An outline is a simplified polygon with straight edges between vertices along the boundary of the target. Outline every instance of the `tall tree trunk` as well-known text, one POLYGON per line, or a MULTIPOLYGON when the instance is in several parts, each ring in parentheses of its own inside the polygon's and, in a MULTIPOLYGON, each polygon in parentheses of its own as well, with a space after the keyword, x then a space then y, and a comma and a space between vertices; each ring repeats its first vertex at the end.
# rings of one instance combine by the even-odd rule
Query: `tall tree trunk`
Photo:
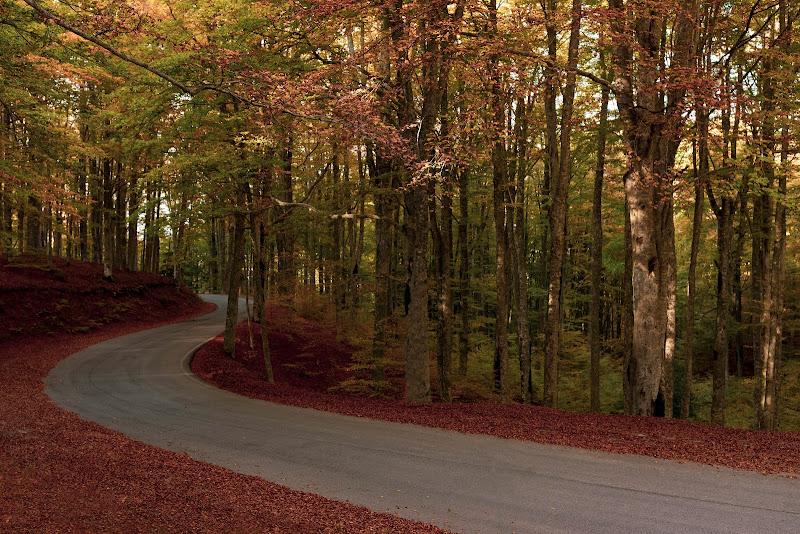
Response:
POLYGON ((177 229, 173 229, 174 235, 173 272, 173 277, 177 284, 185 283, 184 277, 185 271, 185 264, 187 257, 186 251, 188 248, 188 241, 186 234, 187 221, 188 194, 185 191, 180 193, 181 198, 177 214, 178 222, 177 229))
POLYGON ((512 235, 514 279, 520 373, 520 385, 523 404, 530 404, 533 400, 533 387, 531 367, 531 336, 530 331, 527 257, 526 206, 525 178, 527 173, 527 157, 528 129, 527 106, 524 98, 520 98, 517 107, 517 120, 519 124, 516 140, 517 151, 515 195, 514 204, 514 231, 512 235))
MULTIPOLYGON (((431 402, 428 346, 428 289, 427 285, 429 220, 428 209, 428 187, 423 181, 408 182, 405 194, 406 216, 405 222, 408 308, 405 352, 406 358, 406 402, 431 402)), ((427 59, 422 69, 421 109, 418 130, 414 132, 406 126, 413 123, 412 119, 414 96, 411 81, 411 74, 403 65, 408 59, 405 51, 398 54, 398 77, 397 84, 401 91, 401 102, 398 111, 398 123, 410 145, 415 146, 418 160, 422 162, 432 161, 434 154, 431 140, 440 111, 447 76, 443 61, 443 44, 439 35, 425 33, 428 24, 434 25, 448 15, 446 5, 437 3, 422 22, 422 35, 427 35, 422 46, 427 59)), ((405 31, 398 17, 402 1, 396 0, 397 9, 392 18, 392 38, 395 45, 403 41, 405 31)))
MULTIPOLYGON (((686 308, 686 328, 684 338, 684 372, 682 384, 681 404, 679 418, 684 419, 689 419, 693 374, 695 328, 696 269, 703 221, 703 207, 704 201, 703 186, 702 177, 695 185, 695 195, 690 258, 687 277, 688 289, 686 308)), ((699 176, 703 176, 703 172, 699 172, 699 176)))
POLYGON ((98 167, 97 158, 91 158, 89 162, 89 184, 91 199, 93 203, 91 207, 90 222, 92 242, 92 248, 91 261, 95 263, 101 263, 103 258, 103 196, 102 179, 98 167))
MULTIPOLYGON (((558 374, 560 339, 562 320, 561 302, 563 290, 562 277, 564 262, 564 253, 566 241, 567 201, 571 169, 571 135, 576 79, 575 69, 577 65, 581 14, 581 0, 573 0, 566 81, 562 93, 562 101, 559 147, 549 149, 551 165, 551 188, 548 221, 551 235, 549 259, 550 263, 549 272, 547 315, 545 329, 543 397, 543 405, 556 408, 558 404, 558 374)), ((549 142, 555 142, 555 92, 548 97, 554 99, 548 106, 549 111, 547 121, 549 142)), ((556 60, 556 31, 553 25, 555 21, 551 20, 547 24, 547 32, 550 45, 550 60, 554 65, 556 60)), ((554 17, 556 13, 556 4, 554 0, 549 0, 548 17, 554 17)))
POLYGON ((13 244, 13 202, 10 193, 11 189, 9 184, 0 181, 2 201, 2 205, 0 211, 0 250, 7 255, 11 252, 13 244))
POLYGON ((117 162, 116 167, 116 198, 112 221, 113 222, 115 245, 114 249, 113 268, 126 268, 127 264, 127 252, 128 245, 127 241, 128 233, 128 229, 126 225, 127 214, 128 190, 128 183, 123 176, 124 167, 122 163, 117 162))
POLYGON ((431 398, 428 338, 428 289, 427 285, 428 249, 428 208, 427 187, 423 184, 411 186, 409 191, 405 193, 406 219, 405 223, 407 248, 406 260, 407 264, 408 307, 407 318, 407 328, 405 348, 406 364, 406 388, 405 401, 416 403, 429 403, 431 398))
MULTIPOLYGON (((608 116, 609 88, 604 86, 601 89, 601 104, 600 108, 595 173, 594 179, 592 213, 592 243, 591 286, 590 315, 590 411, 594 413, 600 413, 600 369, 601 347, 601 308, 603 263, 602 198, 603 183, 605 174, 606 142, 608 116)), ((600 60, 603 70, 603 76, 606 77, 605 57, 604 48, 600 48, 600 60)))
POLYGON ((138 184, 138 173, 135 168, 133 171, 128 193, 128 230, 126 257, 126 265, 129 270, 137 270, 138 245, 138 226, 139 204, 140 195, 137 188, 138 184))
POLYGON ((219 257, 217 242, 217 233, 216 229, 217 223, 216 218, 212 217, 209 224, 210 235, 208 235, 209 245, 209 253, 208 268, 209 284, 208 293, 216 293, 219 289, 218 283, 219 257))
POLYGON ((763 99, 761 104, 763 121, 761 126, 760 153, 760 173, 762 177, 761 192, 754 198, 753 213, 752 264, 753 294, 757 322, 755 326, 754 355, 755 378, 754 403, 755 426, 758 430, 771 428, 774 404, 774 348, 771 343, 773 322, 772 315, 775 290, 773 272, 773 253, 776 242, 776 227, 773 223, 773 205, 772 190, 775 180, 775 147, 776 82, 774 70, 775 66, 772 56, 764 58, 761 78, 763 99))
POLYGON ((374 153, 371 145, 367 145, 367 157, 371 176, 375 187, 374 204, 375 214, 379 217, 375 222, 375 239, 376 243, 375 264, 376 279, 371 371, 371 378, 373 385, 373 393, 384 394, 385 383, 386 349, 388 320, 391 314, 390 293, 391 257, 391 226, 389 218, 392 210, 389 205, 391 201, 391 164, 389 160, 374 153))
POLYGON ((26 249, 29 253, 40 254, 44 251, 42 236, 42 205, 40 200, 36 196, 29 196, 26 208, 27 214, 26 241, 26 249))
POLYGON ((229 266, 230 246, 228 238, 229 231, 228 230, 229 222, 227 218, 223 217, 216 220, 215 231, 217 235, 218 258, 219 260, 217 272, 218 277, 216 286, 219 292, 226 292, 229 284, 229 266))
MULTIPOLYGON (((333 280, 333 292, 335 309, 338 315, 344 308, 346 295, 344 286, 346 274, 344 271, 343 236, 343 219, 336 218, 331 221, 332 240, 333 246, 331 261, 333 266, 332 276, 333 280)), ((336 213, 342 212, 342 205, 340 191, 340 174, 339 155, 335 154, 333 160, 332 172, 333 186, 331 193, 333 202, 333 208, 336 213)), ((337 151, 336 146, 332 150, 337 151)))
MULTIPOLYGON (((712 396, 711 419, 712 424, 723 426, 725 422, 726 399, 728 375, 728 360, 729 348, 728 327, 730 319, 730 302, 733 274, 731 268, 731 255, 735 199, 724 192, 720 205, 716 201, 712 192, 709 188, 709 200, 717 219, 717 243, 718 255, 717 262, 718 274, 715 336, 712 361, 712 396)), ((698 115, 701 137, 699 146, 700 166, 700 173, 704 178, 708 173, 710 168, 707 144, 708 130, 708 113, 704 110, 698 115)), ((722 119, 723 133, 723 158, 726 166, 730 164, 729 147, 733 146, 735 151, 735 143, 731 145, 729 113, 724 110, 722 119)))
POLYGON ((113 223, 114 216, 113 193, 113 171, 112 160, 104 157, 102 165, 102 218, 103 224, 102 228, 103 244, 102 250, 103 272, 103 280, 113 280, 113 266, 115 250, 113 223))
POLYGON ((236 330, 238 315, 238 306, 239 292, 242 280, 242 266, 244 258, 245 216, 242 211, 243 203, 240 193, 237 197, 234 216, 233 240, 233 248, 230 259, 230 275, 229 279, 225 329, 223 347, 225 353, 232 358, 235 358, 236 330))
MULTIPOLYGON (((290 221, 283 221, 282 226, 276 233, 276 245, 278 257, 278 290, 281 295, 294 296, 296 288, 296 270, 294 254, 295 240, 290 221)), ((293 203, 293 169, 292 165, 294 138, 292 132, 282 132, 283 136, 280 157, 282 163, 277 182, 278 192, 277 196, 281 200, 288 203, 293 203)), ((287 210, 292 208, 279 208, 280 215, 285 215, 287 210)))
MULTIPOLYGON (((509 260, 506 225, 505 195, 508 184, 508 165, 504 132, 506 120, 505 116, 501 75, 499 69, 499 55, 496 53, 491 55, 489 62, 491 90, 491 103, 495 130, 495 138, 492 145, 493 199, 493 209, 496 240, 496 293, 495 352, 494 360, 495 378, 495 386, 499 389, 501 402, 510 402, 510 393, 508 370, 509 351, 508 342, 509 289, 507 264, 509 260)), ((497 0, 490 0, 489 15, 492 35, 497 37, 497 0)))
MULTIPOLYGON (((786 221, 785 196, 787 191, 786 170, 784 166, 788 160, 788 124, 781 129, 785 139, 781 142, 780 167, 776 173, 775 153, 777 146, 775 137, 778 108, 776 101, 778 92, 784 90, 784 82, 781 77, 781 57, 768 50, 763 63, 762 86, 763 100, 761 105, 763 118, 760 162, 764 183, 761 194, 755 200, 753 213, 754 225, 759 225, 753 236, 753 262, 754 294, 759 316, 754 354, 756 375, 755 400, 755 426, 759 429, 777 429, 780 421, 779 408, 782 330, 784 299, 786 238, 786 221), (777 192, 773 189, 777 177, 777 192)), ((790 19, 786 1, 781 0, 778 5, 778 28, 770 28, 770 38, 784 56, 788 54, 789 40, 785 35, 794 21, 790 19)))
POLYGON ((441 197, 442 201, 441 209, 437 210, 435 190, 431 196, 431 212, 435 218, 432 225, 436 291, 438 295, 437 304, 437 366, 440 401, 445 402, 451 402, 451 367, 453 320, 452 297, 452 213, 450 189, 448 185, 450 178, 446 176, 441 197), (438 210, 439 216, 435 217, 438 210))
MULTIPOLYGON (((629 7, 624 0, 610 0, 609 6, 619 14, 611 23, 614 36, 614 77, 613 86, 623 128, 628 157, 625 187, 631 227, 633 272, 632 276, 634 321, 631 358, 626 371, 629 382, 629 414, 653 415, 659 397, 666 403, 666 382, 661 382, 665 367, 665 354, 669 357, 674 336, 674 232, 671 221, 672 204, 671 189, 672 166, 680 139, 677 135, 682 117, 668 110, 676 109, 685 98, 685 84, 672 83, 664 94, 659 88, 665 54, 665 16, 651 7, 639 6, 634 10, 635 20, 626 20, 629 7)), ((670 41, 672 48, 671 71, 682 72, 693 64, 696 51, 696 19, 698 12, 697 0, 692 0, 687 7, 676 14, 670 41)))
POLYGON ((469 208, 468 185, 468 172, 464 169, 460 169, 458 181, 459 199, 458 239, 459 245, 459 294, 460 316, 459 345, 459 375, 466 376, 470 349, 469 339, 471 304, 471 297, 469 289, 470 283, 470 260, 468 236, 468 220, 469 208))
POLYGON ((266 233, 263 222, 263 215, 257 215, 254 210, 250 216, 251 233, 253 237, 254 259, 254 315, 259 324, 260 335, 262 347, 262 356, 265 366, 267 382, 274 383, 274 377, 268 336, 265 300, 265 278, 266 263, 264 258, 266 251, 266 233))
POLYGON ((632 362, 633 356, 633 333, 634 323, 633 300, 633 254, 632 233, 630 219, 629 205, 625 199, 624 203, 624 265, 622 315, 621 325, 623 357, 623 386, 624 412, 630 414, 633 410, 632 383, 634 379, 632 362))

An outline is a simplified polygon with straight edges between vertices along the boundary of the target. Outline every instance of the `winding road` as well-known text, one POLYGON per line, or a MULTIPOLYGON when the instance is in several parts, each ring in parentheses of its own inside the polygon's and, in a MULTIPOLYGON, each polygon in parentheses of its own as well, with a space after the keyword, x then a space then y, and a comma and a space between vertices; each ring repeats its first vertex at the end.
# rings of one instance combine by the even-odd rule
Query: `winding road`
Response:
POLYGON ((139 440, 293 488, 430 523, 458 532, 504 533, 565 532, 761 532, 800 533, 800 481, 727 469, 470 435, 415 426, 367 420, 253 400, 211 387, 194 376, 187 365, 193 349, 224 329, 224 296, 203 297, 220 305, 215 312, 191 320, 106 341, 67 358, 52 370, 46 381, 46 392, 57 404, 83 417, 139 440))

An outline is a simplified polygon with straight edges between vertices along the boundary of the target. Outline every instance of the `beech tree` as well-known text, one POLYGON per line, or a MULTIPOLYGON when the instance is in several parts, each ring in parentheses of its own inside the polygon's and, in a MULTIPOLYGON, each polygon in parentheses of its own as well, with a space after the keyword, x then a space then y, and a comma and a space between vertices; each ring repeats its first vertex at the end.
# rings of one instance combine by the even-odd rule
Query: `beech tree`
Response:
MULTIPOLYGON (((448 401, 479 383, 485 395, 564 408, 672 416, 673 386, 681 387, 680 415, 724 422, 732 355, 739 375, 755 375, 753 420, 760 429, 780 425, 782 341, 791 259, 795 164, 796 8, 788 3, 610 0, 607 6, 579 2, 372 1, 248 2, 243 0, 138 3, 95 1, 71 6, 27 0, 8 5, 0 69, 8 83, 0 91, 0 238, 6 254, 35 251, 103 262, 108 277, 124 267, 166 273, 199 289, 229 293, 226 347, 232 356, 238 295, 252 293, 263 340, 266 336, 266 300, 301 306, 312 298, 330 305, 337 323, 362 322, 369 345, 355 365, 372 394, 389 394, 386 369, 402 353, 408 402, 448 401), (710 403, 691 395, 705 376, 713 376, 710 403), (683 381, 673 377, 676 347, 683 349, 683 381), (676 240, 676 225, 693 237, 676 240)), ((261 345, 268 379, 273 379, 267 341, 261 345)))

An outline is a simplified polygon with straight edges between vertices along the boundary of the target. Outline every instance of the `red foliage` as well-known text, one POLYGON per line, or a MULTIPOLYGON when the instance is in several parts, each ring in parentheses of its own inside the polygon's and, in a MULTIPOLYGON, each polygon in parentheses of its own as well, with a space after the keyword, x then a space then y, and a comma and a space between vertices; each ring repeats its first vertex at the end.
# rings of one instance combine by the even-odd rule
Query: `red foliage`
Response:
POLYGON ((176 291, 175 280, 152 274, 119 269, 114 271, 113 282, 102 280, 103 268, 101 264, 85 262, 69 262, 64 259, 30 255, 24 255, 10 262, 0 255, 0 343, 61 333, 83 333, 126 316, 139 320, 162 319, 190 304, 196 306, 200 301, 186 287, 176 291))
POLYGON ((675 420, 616 415, 580 414, 521 404, 463 403, 419 405, 388 398, 371 398, 367 401, 363 396, 329 393, 329 389, 346 376, 353 357, 353 349, 336 341, 336 333, 329 327, 301 317, 287 308, 275 307, 268 314, 268 331, 276 380, 274 384, 266 384, 257 325, 253 324, 255 349, 249 349, 246 323, 239 324, 236 361, 226 357, 222 350, 222 336, 215 338, 197 352, 191 367, 198 376, 217 386, 240 394, 273 402, 355 416, 402 423, 409 423, 461 432, 625 454, 635 454, 679 461, 689 461, 773 474, 780 473, 800 474, 800 432, 768 432, 726 428, 675 420))
MULTIPOLYGON (((9 267, 0 261, 0 303, 7 305, 7 296, 15 291, 31 296, 23 310, 48 305, 49 291, 54 291, 81 312, 86 304, 75 300, 102 300, 108 308, 118 301, 136 299, 137 307, 120 313, 118 319, 80 335, 56 331, 46 336, 39 335, 37 326, 0 344, 0 375, 3 381, 0 397, 0 532, 363 532, 443 532, 438 529, 355 506, 296 491, 138 442, 60 409, 45 395, 43 379, 52 367, 65 356, 106 339, 208 313, 214 306, 200 303, 192 293, 176 290, 170 280, 140 273, 119 273, 115 288, 156 284, 140 293, 115 295, 90 264, 55 265, 66 271, 75 291, 71 293, 42 266, 9 267), (162 299, 169 296, 175 303, 165 307, 162 299)), ((20 295, 14 296, 16 304, 24 303, 20 295)))

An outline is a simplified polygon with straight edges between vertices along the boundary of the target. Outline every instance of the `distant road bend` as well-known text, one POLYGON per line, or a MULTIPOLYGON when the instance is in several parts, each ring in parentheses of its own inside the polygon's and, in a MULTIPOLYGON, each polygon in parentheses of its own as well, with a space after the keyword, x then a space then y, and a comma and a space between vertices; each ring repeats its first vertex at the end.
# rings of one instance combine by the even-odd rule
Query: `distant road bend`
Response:
POLYGON ((188 370, 188 356, 197 345, 218 334, 224 327, 224 296, 205 296, 220 305, 217 311, 191 320, 106 341, 67 358, 51 371, 46 381, 48 395, 61 407, 141 441, 300 490, 430 523, 461 533, 611 532, 800 533, 800 481, 727 469, 470 435, 414 426, 368 420, 272 404, 219 390, 199 380, 188 370))

